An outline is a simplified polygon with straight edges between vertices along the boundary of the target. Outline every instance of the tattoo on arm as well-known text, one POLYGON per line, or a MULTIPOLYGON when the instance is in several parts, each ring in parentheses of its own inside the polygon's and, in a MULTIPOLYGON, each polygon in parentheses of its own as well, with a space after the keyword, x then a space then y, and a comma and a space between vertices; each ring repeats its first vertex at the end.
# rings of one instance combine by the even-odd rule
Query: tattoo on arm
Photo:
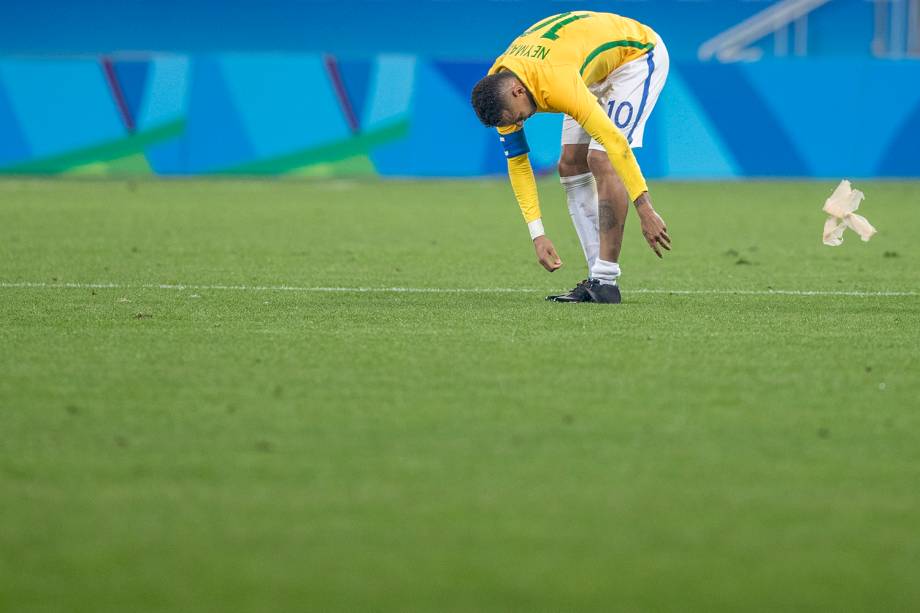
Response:
POLYGON ((638 209, 641 205, 649 202, 648 192, 644 192, 634 201, 634 206, 638 209))

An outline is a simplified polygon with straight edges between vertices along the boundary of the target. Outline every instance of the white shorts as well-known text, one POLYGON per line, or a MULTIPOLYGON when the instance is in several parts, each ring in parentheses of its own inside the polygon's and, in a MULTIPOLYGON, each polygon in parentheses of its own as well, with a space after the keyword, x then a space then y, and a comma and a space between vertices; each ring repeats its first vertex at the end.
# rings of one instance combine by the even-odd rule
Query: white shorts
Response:
MULTIPOLYGON (((632 148, 638 148, 642 146, 645 124, 658 99, 660 93, 664 86, 669 70, 669 57, 668 52, 661 38, 657 37, 656 45, 652 51, 615 69, 604 80, 589 86, 589 90, 594 94, 616 126, 626 138, 632 148)), ((604 151, 604 147, 590 136, 574 119, 566 115, 563 121, 561 141, 563 145, 578 144, 589 144, 589 149, 604 151)))

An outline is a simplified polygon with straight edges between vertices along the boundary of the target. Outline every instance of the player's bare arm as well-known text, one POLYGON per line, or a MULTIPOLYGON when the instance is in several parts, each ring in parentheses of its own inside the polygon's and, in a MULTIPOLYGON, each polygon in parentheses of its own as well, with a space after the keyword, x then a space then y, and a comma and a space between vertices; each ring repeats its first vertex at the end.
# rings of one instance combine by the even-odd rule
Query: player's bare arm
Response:
POLYGON ((654 209, 648 192, 644 192, 635 200, 634 204, 639 217, 642 233, 651 249, 655 252, 658 257, 663 258, 661 248, 671 251, 671 240, 664 221, 660 215, 654 209))
POLYGON ((534 239, 533 242, 538 262, 549 272, 553 272, 561 268, 562 262, 549 238, 544 235, 534 239))

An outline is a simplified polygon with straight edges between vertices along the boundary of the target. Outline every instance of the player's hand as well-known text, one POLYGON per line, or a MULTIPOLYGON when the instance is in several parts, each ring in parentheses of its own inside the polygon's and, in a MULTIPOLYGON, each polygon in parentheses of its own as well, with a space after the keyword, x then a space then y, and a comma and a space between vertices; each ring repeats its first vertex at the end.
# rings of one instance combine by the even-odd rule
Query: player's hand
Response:
POLYGON ((664 221, 658 213, 653 209, 652 204, 647 192, 644 192, 636 201, 635 205, 640 218, 641 230, 649 246, 656 254, 660 259, 662 256, 661 248, 671 251, 671 241, 664 221))
POLYGON ((537 258, 540 264, 549 272, 553 272, 562 266, 562 262, 557 253, 551 241, 544 235, 536 238, 533 242, 537 258))

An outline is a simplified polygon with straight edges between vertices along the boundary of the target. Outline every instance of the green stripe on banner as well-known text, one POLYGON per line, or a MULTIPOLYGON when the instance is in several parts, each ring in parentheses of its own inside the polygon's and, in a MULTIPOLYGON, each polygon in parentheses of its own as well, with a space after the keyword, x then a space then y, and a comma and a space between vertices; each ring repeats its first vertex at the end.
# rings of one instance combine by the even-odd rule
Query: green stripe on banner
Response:
POLYGON ((654 48, 654 43, 641 43, 637 41, 625 40, 618 40, 605 43, 593 50, 587 57, 580 70, 580 74, 584 74, 589 64, 600 54, 608 50, 619 47, 628 47, 640 49, 648 51, 654 48))
POLYGON ((28 174, 32 173, 49 174, 61 173, 80 166, 119 159, 142 153, 146 147, 180 136, 184 133, 187 124, 183 118, 152 129, 110 142, 100 144, 37 160, 32 160, 1 168, 0 174, 28 174))
POLYGON ((217 174, 239 174, 243 175, 280 174, 317 164, 336 162, 364 154, 376 147, 409 135, 410 122, 406 120, 377 130, 356 136, 352 138, 274 158, 256 161, 217 171, 217 174))

